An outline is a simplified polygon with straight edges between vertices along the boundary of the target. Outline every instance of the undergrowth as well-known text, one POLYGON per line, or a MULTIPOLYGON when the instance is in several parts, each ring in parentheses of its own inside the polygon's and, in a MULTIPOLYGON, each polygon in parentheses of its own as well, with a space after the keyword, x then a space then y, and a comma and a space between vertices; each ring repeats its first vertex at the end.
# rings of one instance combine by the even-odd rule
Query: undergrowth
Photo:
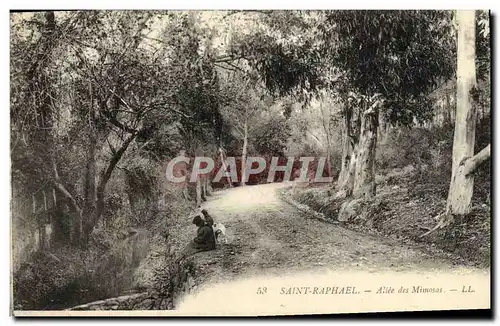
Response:
MULTIPOLYGON (((377 150, 377 194, 374 198, 354 201, 350 199, 334 199, 331 187, 294 190, 293 199, 308 206, 315 211, 323 213, 330 220, 337 220, 343 203, 347 200, 353 213, 347 221, 343 222, 344 226, 366 232, 393 237, 402 241, 408 241, 443 250, 458 256, 462 263, 485 267, 490 265, 490 252, 491 234, 490 225, 491 211, 490 188, 491 184, 490 163, 483 164, 475 173, 474 193, 471 213, 464 216, 456 216, 452 224, 423 237, 420 236, 437 225, 436 216, 445 210, 447 196, 451 173, 453 130, 452 126, 431 129, 415 128, 404 132, 398 131, 391 134, 387 143, 379 146, 377 150)), ((486 146, 490 140, 489 120, 485 119, 478 124, 476 132, 476 152, 486 146)))

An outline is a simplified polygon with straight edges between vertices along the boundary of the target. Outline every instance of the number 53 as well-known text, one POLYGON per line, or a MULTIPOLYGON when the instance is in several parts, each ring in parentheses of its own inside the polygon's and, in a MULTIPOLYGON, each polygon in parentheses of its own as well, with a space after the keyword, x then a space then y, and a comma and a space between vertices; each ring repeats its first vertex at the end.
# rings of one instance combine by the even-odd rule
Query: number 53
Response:
POLYGON ((262 295, 262 294, 266 294, 267 292, 267 287, 259 287, 257 290, 257 294, 262 295))

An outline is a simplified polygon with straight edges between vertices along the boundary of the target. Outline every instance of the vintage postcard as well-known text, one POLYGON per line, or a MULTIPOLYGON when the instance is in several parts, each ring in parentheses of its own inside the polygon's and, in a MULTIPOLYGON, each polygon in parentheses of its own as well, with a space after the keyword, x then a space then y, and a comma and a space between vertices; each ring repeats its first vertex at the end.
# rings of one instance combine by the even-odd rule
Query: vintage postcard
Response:
POLYGON ((491 157, 491 102, 490 11, 480 10, 185 10, 84 10, 10 12, 11 298, 12 316, 269 316, 482 309, 491 310, 491 157))

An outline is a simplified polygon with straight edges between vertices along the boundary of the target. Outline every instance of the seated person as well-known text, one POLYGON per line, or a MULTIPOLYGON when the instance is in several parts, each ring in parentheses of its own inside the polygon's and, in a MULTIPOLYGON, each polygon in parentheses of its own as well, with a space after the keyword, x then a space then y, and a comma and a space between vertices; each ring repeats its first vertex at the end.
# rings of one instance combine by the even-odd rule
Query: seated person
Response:
POLYGON ((184 250, 180 252, 179 256, 177 257, 176 261, 179 261, 189 256, 198 252, 205 251, 214 250, 216 247, 215 240, 215 236, 212 227, 206 224, 202 217, 198 213, 193 219, 192 223, 198 227, 197 236, 191 241, 187 245, 184 250))
POLYGON ((194 216, 193 222, 198 228, 197 232, 197 236, 193 239, 192 243, 192 247, 201 251, 206 251, 215 249, 215 238, 213 230, 211 225, 206 225, 200 215, 194 216))
POLYGON ((212 217, 210 215, 207 210, 203 209, 202 208, 201 213, 205 222, 205 224, 209 225, 209 226, 213 227, 214 223, 214 221, 212 217))

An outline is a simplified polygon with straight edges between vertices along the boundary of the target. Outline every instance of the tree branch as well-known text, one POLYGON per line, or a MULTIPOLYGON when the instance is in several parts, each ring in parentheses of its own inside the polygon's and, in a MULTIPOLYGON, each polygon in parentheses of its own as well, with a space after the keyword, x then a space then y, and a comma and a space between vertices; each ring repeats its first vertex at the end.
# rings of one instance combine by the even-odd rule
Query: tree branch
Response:
POLYGON ((245 10, 234 10, 229 12, 229 13, 222 17, 222 21, 223 20, 230 16, 240 13, 259 13, 269 15, 271 15, 273 11, 271 10, 253 10, 247 9, 245 10))
POLYGON ((75 210, 79 213, 81 213, 81 210, 76 200, 60 181, 60 180, 55 161, 52 162, 54 175, 55 180, 52 181, 54 185, 65 197, 69 199, 71 203, 75 210))
POLYGON ((233 124, 233 128, 239 133, 241 137, 244 137, 243 131, 235 124, 233 124))
POLYGON ((223 56, 216 58, 214 58, 213 63, 225 63, 235 61, 241 59, 245 59, 245 57, 244 56, 240 56, 236 57, 230 55, 228 56, 223 56))
POLYGON ((474 156, 468 159, 464 162, 465 166, 465 174, 468 175, 474 173, 477 168, 485 161, 491 157, 491 144, 487 146, 474 156))
POLYGON ((106 184, 109 180, 114 169, 116 165, 119 161, 130 144, 136 137, 138 133, 133 133, 127 138, 119 149, 115 152, 110 161, 106 169, 102 174, 101 180, 100 180, 99 184, 98 189, 104 190, 106 184))
POLYGON ((221 68, 226 69, 233 71, 245 72, 244 69, 243 69, 228 61, 224 61, 220 62, 214 62, 214 64, 221 68), (235 69, 228 68, 220 65, 220 63, 223 63, 235 69))
POLYGON ((109 122, 123 131, 133 134, 138 132, 139 131, 135 129, 125 125, 116 119, 107 108, 107 107, 104 101, 102 101, 101 104, 101 110, 99 110, 109 122))
POLYGON ((114 169, 131 143, 136 137, 138 133, 133 133, 128 137, 119 149, 115 152, 110 161, 106 169, 102 172, 97 189, 97 200, 95 214, 91 217, 87 228, 92 229, 95 225, 100 217, 104 209, 105 189, 114 169))
POLYGON ((109 140, 109 138, 106 138, 106 143, 107 141, 110 150, 113 155, 117 154, 116 153, 116 150, 112 145, 109 140))

